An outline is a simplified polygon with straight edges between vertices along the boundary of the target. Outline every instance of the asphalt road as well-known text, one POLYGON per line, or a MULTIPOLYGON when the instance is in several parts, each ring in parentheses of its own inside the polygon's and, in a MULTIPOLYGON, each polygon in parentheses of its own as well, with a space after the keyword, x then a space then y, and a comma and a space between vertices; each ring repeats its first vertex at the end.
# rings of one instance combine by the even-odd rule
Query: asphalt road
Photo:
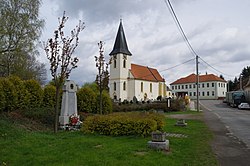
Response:
POLYGON ((211 146, 219 162, 219 166, 249 166, 250 164, 250 111, 244 110, 239 110, 235 108, 231 108, 221 101, 215 100, 200 100, 201 107, 204 112, 204 119, 210 130, 214 133, 214 137, 212 143, 211 141, 211 146))
POLYGON ((227 105, 227 104, 219 100, 201 100, 201 105, 205 107, 208 110, 212 112, 220 119, 223 124, 224 122, 225 127, 229 130, 230 134, 235 136, 240 140, 246 144, 249 149, 250 149, 250 110, 240 110, 236 108, 232 108, 228 106, 227 105))

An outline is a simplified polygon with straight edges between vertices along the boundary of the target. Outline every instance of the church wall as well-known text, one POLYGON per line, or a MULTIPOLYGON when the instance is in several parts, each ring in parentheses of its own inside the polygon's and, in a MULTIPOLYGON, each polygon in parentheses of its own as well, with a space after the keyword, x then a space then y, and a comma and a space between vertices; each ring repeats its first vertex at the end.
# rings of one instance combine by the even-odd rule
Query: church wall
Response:
POLYGON ((147 96, 146 99, 147 100, 149 99, 154 100, 158 97, 159 93, 158 94, 159 88, 159 83, 157 82, 153 82, 141 80, 135 80, 135 96, 137 97, 138 101, 143 101, 145 99, 145 95, 147 96), (150 92, 150 82, 152 85, 152 92, 150 92), (141 91, 141 83, 143 83, 143 91, 141 91))

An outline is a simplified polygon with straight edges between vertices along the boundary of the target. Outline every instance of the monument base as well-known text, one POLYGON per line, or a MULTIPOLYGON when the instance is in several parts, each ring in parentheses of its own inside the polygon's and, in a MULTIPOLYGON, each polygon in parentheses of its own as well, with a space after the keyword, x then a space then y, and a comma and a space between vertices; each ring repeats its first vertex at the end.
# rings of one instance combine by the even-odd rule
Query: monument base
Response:
POLYGON ((64 126, 68 124, 69 124, 69 116, 59 116, 59 122, 60 126, 64 126))
POLYGON ((169 151, 169 140, 167 140, 163 142, 158 142, 148 141, 148 146, 153 149, 157 149, 169 151))

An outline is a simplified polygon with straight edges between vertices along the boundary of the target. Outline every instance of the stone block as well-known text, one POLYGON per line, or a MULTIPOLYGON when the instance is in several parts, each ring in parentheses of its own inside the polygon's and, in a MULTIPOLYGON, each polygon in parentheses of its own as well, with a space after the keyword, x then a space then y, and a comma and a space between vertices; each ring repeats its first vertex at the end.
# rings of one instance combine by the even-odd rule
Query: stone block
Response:
POLYGON ((167 140, 163 142, 158 142, 148 141, 148 144, 149 148, 160 150, 164 150, 169 151, 169 140, 167 140))

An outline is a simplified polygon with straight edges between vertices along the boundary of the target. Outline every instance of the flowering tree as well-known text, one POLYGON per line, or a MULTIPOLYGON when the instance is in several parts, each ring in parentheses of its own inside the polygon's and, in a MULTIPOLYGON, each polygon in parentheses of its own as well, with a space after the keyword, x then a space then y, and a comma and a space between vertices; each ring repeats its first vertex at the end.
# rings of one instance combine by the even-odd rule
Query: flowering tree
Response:
POLYGON ((79 23, 76 27, 76 28, 71 31, 71 35, 69 36, 64 36, 64 32, 63 29, 68 19, 69 18, 65 16, 65 12, 64 11, 63 16, 64 17, 57 19, 59 20, 59 24, 58 28, 54 32, 54 37, 49 39, 48 40, 44 45, 44 49, 46 53, 48 59, 50 63, 50 69, 53 80, 56 87, 56 96, 55 117, 54 132, 56 133, 58 128, 58 124, 59 118, 58 114, 59 110, 59 93, 62 87, 64 82, 69 76, 72 70, 73 69, 77 67, 78 59, 77 57, 71 57, 79 43, 79 33, 85 28, 84 23, 84 22, 79 21, 79 23))
POLYGON ((102 114, 102 93, 106 86, 107 88, 108 84, 108 80, 109 76, 108 71, 108 66, 110 63, 110 62, 105 64, 104 53, 103 41, 101 41, 98 43, 99 49, 99 57, 95 56, 96 66, 98 70, 98 75, 96 77, 96 83, 98 84, 100 96, 99 97, 99 110, 100 114, 102 114))

